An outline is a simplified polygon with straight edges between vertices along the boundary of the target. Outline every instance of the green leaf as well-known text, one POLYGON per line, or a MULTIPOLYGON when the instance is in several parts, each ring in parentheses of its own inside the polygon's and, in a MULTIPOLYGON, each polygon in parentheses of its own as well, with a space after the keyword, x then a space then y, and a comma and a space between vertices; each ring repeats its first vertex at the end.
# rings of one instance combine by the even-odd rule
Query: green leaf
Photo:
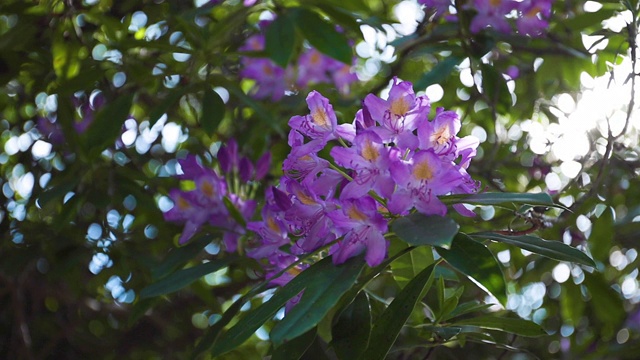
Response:
POLYGON ((463 315, 471 312, 480 311, 487 309, 493 305, 491 304, 482 304, 476 301, 473 301, 460 304, 452 311, 448 314, 442 317, 441 320, 443 322, 455 317, 463 315))
POLYGON ((364 262, 360 256, 352 259, 341 265, 334 266, 336 270, 330 271, 318 272, 308 284, 298 304, 271 330, 270 337, 273 343, 276 348, 284 343, 293 339, 303 334, 318 324, 329 311, 340 299, 343 294, 353 285, 364 266, 364 262))
POLYGON ((493 66, 484 63, 480 65, 482 73, 482 93, 485 95, 490 106, 494 107, 498 113, 504 114, 508 112, 512 104, 512 98, 504 78, 501 73, 496 70, 493 66))
POLYGON ((594 261, 587 255, 581 251, 565 244, 559 241, 547 241, 535 236, 528 235, 514 236, 510 236, 489 232, 481 232, 468 235, 474 238, 488 239, 514 245, 526 250, 532 252, 554 259, 563 261, 567 261, 595 267, 594 261))
POLYGON ((469 195, 462 194, 439 197, 441 201, 446 204, 452 204, 463 203, 475 205, 495 205, 509 203, 519 203, 537 206, 559 207, 560 208, 566 209, 564 206, 554 203, 551 197, 546 193, 529 193, 488 192, 469 195))
POLYGON ((112 102, 105 105, 97 114, 93 122, 87 131, 85 138, 85 145, 87 149, 91 149, 95 153, 99 153, 107 147, 112 145, 121 132, 122 126, 124 122, 130 114, 130 110, 132 105, 134 94, 127 94, 119 96, 112 102))
POLYGON ((371 329, 371 309, 367 293, 361 290, 351 304, 348 305, 340 315, 336 323, 332 329, 333 340, 331 345, 339 359, 357 359, 368 346, 371 329))
POLYGON ((149 113, 149 118, 150 126, 153 126, 160 118, 164 114, 168 112, 170 108, 174 107, 175 105, 181 98, 192 90, 192 86, 188 86, 184 87, 178 87, 172 90, 165 98, 160 101, 158 105, 153 108, 149 113))
POLYGON ((594 221, 591 232, 588 239, 588 245, 594 258, 600 261, 606 261, 609 257, 609 253, 614 237, 615 232, 614 229, 614 221, 613 208, 607 207, 603 212, 598 219, 594 221))
MULTIPOLYGON (((317 279, 324 280, 328 277, 330 278, 337 277, 343 272, 348 270, 359 259, 353 259, 346 263, 340 266, 335 266, 330 256, 321 260, 299 274, 283 287, 278 290, 269 300, 258 307, 248 312, 231 328, 225 333, 220 335, 216 342, 215 334, 209 336, 205 339, 209 342, 215 341, 214 347, 212 351, 212 356, 215 357, 230 351, 240 345, 247 339, 261 326, 275 315, 277 311, 283 307, 287 301, 297 295, 307 287, 312 285, 317 279)), ((199 347, 206 348, 206 344, 199 347)))
POLYGON ((371 334, 369 344, 366 350, 358 359, 369 360, 384 359, 416 305, 421 300, 420 296, 426 289, 430 288, 433 278, 435 264, 432 264, 415 277, 409 283, 396 297, 380 316, 374 324, 371 334))
POLYGON ((48 189, 41 193, 38 199, 38 206, 43 207, 50 202, 56 199, 62 198, 71 191, 73 191, 78 184, 80 179, 76 177, 70 180, 61 183, 48 189))
POLYGON ((219 259, 181 270, 177 271, 146 287, 140 291, 140 299, 168 294, 179 290, 187 286, 198 279, 208 274, 219 270, 227 266, 233 261, 235 260, 235 257, 228 257, 223 259, 219 259))
POLYGON ((164 277, 174 270, 181 266, 182 266, 195 257, 206 246, 213 240, 214 236, 209 234, 198 237, 197 239, 190 241, 187 245, 173 249, 159 265, 151 269, 152 279, 158 279, 164 277))
POLYGON ((595 12, 588 12, 582 13, 577 15, 572 18, 564 20, 558 24, 561 26, 579 32, 587 28, 595 27, 598 28, 600 23, 605 20, 610 18, 618 11, 613 9, 602 9, 595 12))
POLYGON ((226 196, 224 197, 223 198, 223 202, 226 208, 227 209, 234 220, 243 227, 246 227, 246 221, 241 213, 227 196, 226 196))
POLYGON ((322 53, 327 55, 346 64, 350 65, 353 60, 353 54, 352 49, 346 36, 336 31, 333 25, 324 20, 316 13, 304 8, 295 8, 292 12, 292 18, 297 26, 301 31, 312 46, 322 53))
MULTIPOLYGON (((392 275, 402 290, 409 282, 409 281, 419 274, 422 270, 434 262, 432 247, 422 246, 413 249, 408 253, 400 257, 391 263, 392 275)), ((392 239, 389 253, 396 253, 400 250, 405 248, 406 244, 404 242, 392 239)))
POLYGON ((202 115, 200 121, 203 128, 208 135, 214 135, 219 124, 224 117, 225 111, 225 105, 223 101, 215 91, 208 86, 204 91, 202 107, 202 115))
POLYGON ((429 325, 427 326, 422 327, 423 330, 428 331, 437 335, 445 340, 448 340, 452 338, 460 333, 462 329, 459 327, 446 327, 429 325))
POLYGON ((301 358, 313 343, 317 336, 315 327, 302 335, 295 338, 279 347, 273 351, 271 358, 273 360, 297 360, 301 358))
POLYGON ((485 291, 494 296, 505 306, 507 299, 506 292, 506 286, 501 268, 492 253, 488 250, 486 246, 472 239, 468 236, 464 234, 458 234, 455 238, 449 250, 438 248, 436 250, 449 264, 467 276, 485 291))
POLYGON ((419 79, 414 83, 414 88, 420 90, 424 90, 430 85, 442 82, 447 79, 447 78, 458 64, 464 59, 453 55, 444 59, 434 66, 430 71, 426 73, 419 79))
POLYGON ((547 335, 543 328, 531 321, 517 318, 500 317, 492 315, 486 315, 462 320, 458 321, 453 324, 455 326, 462 326, 466 325, 477 326, 481 328, 501 331, 526 337, 535 337, 547 335))
POLYGON ((395 234, 404 241, 412 245, 429 245, 447 248, 451 245, 452 240, 459 230, 459 226, 452 218, 434 215, 428 216, 419 213, 415 213, 395 220, 392 225, 392 229, 395 234))
POLYGON ((283 13, 278 16, 268 27, 266 31, 265 40, 266 42, 265 49, 271 60, 283 68, 286 68, 292 56, 295 44, 295 28, 293 23, 287 14, 283 13))
POLYGON ((562 284, 560 300, 560 312, 565 323, 570 324, 575 326, 578 325, 584 314, 586 303, 581 291, 580 285, 575 285, 572 281, 568 281, 562 284))
POLYGON ((626 316, 624 308, 623 299, 620 293, 616 292, 610 285, 601 273, 591 273, 584 272, 585 277, 584 284, 588 290, 591 298, 588 302, 590 307, 598 320, 607 326, 613 329, 618 329, 622 324, 626 316))
POLYGON ((359 22, 357 20, 358 16, 342 7, 332 5, 327 3, 326 0, 317 0, 313 2, 315 7, 319 8, 322 12, 329 16, 334 21, 338 24, 351 31, 356 33, 361 34, 359 22))

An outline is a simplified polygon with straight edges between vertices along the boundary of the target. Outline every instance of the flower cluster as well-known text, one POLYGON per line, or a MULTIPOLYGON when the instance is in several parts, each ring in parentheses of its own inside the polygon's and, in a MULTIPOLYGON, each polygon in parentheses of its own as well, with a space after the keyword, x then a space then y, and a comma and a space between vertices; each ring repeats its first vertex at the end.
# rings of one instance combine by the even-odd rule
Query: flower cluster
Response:
MULTIPOLYGON (((372 94, 367 95, 352 124, 339 124, 331 103, 319 93, 314 91, 306 98, 310 114, 292 117, 289 122, 291 129, 288 140, 291 150, 283 165, 284 175, 277 186, 267 192, 261 220, 249 223, 247 227, 260 237, 249 247, 248 256, 258 259, 267 259, 273 274, 296 262, 299 256, 326 247, 335 264, 343 263, 349 258, 364 253, 368 266, 375 266, 381 263, 387 255, 388 242, 385 237, 390 219, 408 214, 414 209, 426 215, 446 215, 447 209, 437 196, 454 193, 472 193, 478 191, 478 185, 466 171, 478 145, 478 140, 471 137, 460 138, 456 136, 461 126, 456 112, 437 109, 433 118, 429 120, 430 102, 426 96, 415 96, 411 84, 395 78, 386 101, 372 94), (327 149, 332 161, 322 158, 320 152, 327 149)), ((473 216, 472 212, 462 207, 456 209, 464 215, 473 216)))
MULTIPOLYGON (((542 35, 549 25, 546 19, 550 18, 552 4, 554 0, 524 0, 520 1, 510 0, 471 0, 466 7, 475 11, 476 13, 471 22, 470 27, 471 32, 477 33, 488 27, 490 27, 501 33, 511 33, 513 31, 508 19, 513 17, 518 33, 523 35, 536 36, 542 35)), ((450 13, 450 8, 454 6, 454 1, 450 0, 419 0, 419 3, 425 5, 427 9, 432 9, 438 17, 445 16, 449 19, 453 17, 450 13)))
MULTIPOLYGON (((227 251, 236 251, 240 235, 247 234, 246 255, 265 263, 268 278, 288 267, 285 273, 272 282, 277 285, 284 285, 307 266, 299 260, 306 254, 315 253, 332 256, 334 264, 341 264, 350 258, 364 253, 367 264, 372 267, 381 263, 387 256, 388 242, 385 237, 392 219, 417 211, 424 214, 445 216, 447 209, 437 196, 449 194, 477 192, 479 186, 466 171, 476 151, 479 141, 472 137, 459 138, 460 120, 455 112, 438 108, 430 119, 431 106, 427 96, 416 96, 411 83, 394 79, 386 100, 369 93, 351 124, 338 124, 336 114, 328 99, 314 90, 306 98, 310 114, 291 117, 288 140, 291 150, 283 164, 283 175, 277 185, 267 188, 259 220, 245 223, 249 233, 231 216, 230 207, 235 207, 244 219, 250 219, 257 204, 239 188, 231 192, 230 178, 240 178, 240 184, 262 179, 270 162, 267 155, 259 160, 254 171, 251 162, 245 158, 238 160, 237 143, 231 142, 218 152, 219 172, 203 167, 192 156, 180 161, 183 173, 179 178, 193 182, 192 191, 173 190, 169 194, 175 205, 165 216, 166 220, 186 223, 179 243, 184 243, 203 225, 207 223, 225 231, 223 240, 227 251), (324 158, 320 154, 329 154, 330 159, 324 158)), ((462 206, 454 208, 463 215, 474 216, 472 212, 462 206)))
MULTIPOLYGON (((299 57, 295 67, 290 65, 285 69, 266 58, 243 57, 241 61, 242 69, 240 73, 241 77, 256 80, 254 97, 260 99, 269 98, 275 102, 284 97, 286 91, 306 88, 310 85, 318 83, 326 83, 333 84, 340 93, 344 94, 348 93, 349 86, 358 79, 352 67, 321 53, 313 48, 306 48, 299 57)), ((265 47, 265 36, 261 34, 256 34, 247 39, 247 42, 239 49, 245 51, 263 51, 265 47)), ((263 22, 263 27, 268 26, 263 22)))
POLYGON ((231 139, 227 145, 219 150, 217 156, 220 174, 216 171, 201 164, 196 157, 191 155, 184 159, 178 161, 181 168, 181 173, 178 177, 191 190, 172 189, 168 194, 174 206, 164 214, 164 220, 186 224, 179 240, 179 244, 184 244, 205 224, 218 228, 224 233, 223 240, 226 250, 234 253, 238 247, 238 240, 246 231, 230 211, 231 206, 237 211, 236 216, 241 216, 245 221, 253 216, 257 203, 251 199, 256 182, 261 180, 265 177, 269 170, 271 160, 270 153, 263 155, 254 165, 248 158, 239 156, 237 143, 231 139))

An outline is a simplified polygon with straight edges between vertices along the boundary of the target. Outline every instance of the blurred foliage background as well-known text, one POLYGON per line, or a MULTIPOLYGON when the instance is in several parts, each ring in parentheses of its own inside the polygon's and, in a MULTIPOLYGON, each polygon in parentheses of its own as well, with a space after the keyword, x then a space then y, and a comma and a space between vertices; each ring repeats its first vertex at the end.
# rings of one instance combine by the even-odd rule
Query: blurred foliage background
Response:
MULTIPOLYGON (((276 180, 288 151, 286 140, 288 118, 307 112, 305 97, 314 88, 330 99, 342 122, 351 122, 366 93, 386 94, 392 76, 413 82, 416 93, 427 93, 434 108, 456 109, 463 119, 462 134, 478 136, 482 145, 468 172, 488 191, 545 192, 571 210, 538 208, 535 215, 544 223, 537 233, 543 238, 563 242, 589 253, 596 263, 596 268, 548 259, 503 243, 487 244, 499 261, 507 283, 507 309, 542 326, 549 335, 530 339, 503 331, 490 338, 468 336, 465 341, 450 342, 447 334, 424 335, 418 326, 405 328, 388 358, 428 358, 527 359, 531 358, 632 359, 640 352, 640 321, 637 242, 640 237, 639 130, 635 90, 638 1, 555 1, 547 35, 535 38, 486 30, 474 35, 466 28, 473 9, 459 11, 459 22, 447 22, 412 1, 262 0, 248 7, 241 1, 54 0, 26 1, 4 0, 0 6, 0 235, 0 357, 5 359, 186 358, 209 325, 241 294, 258 282, 256 264, 245 258, 206 276, 167 297, 140 298, 140 290, 180 268, 213 258, 218 252, 216 232, 204 230, 205 235, 180 256, 174 256, 181 227, 163 220, 168 190, 178 185, 175 160, 193 152, 208 162, 228 139, 236 138, 243 153, 254 160, 267 150, 273 154, 270 178, 276 180), (291 89, 280 101, 253 98, 255 80, 241 78, 241 57, 279 59, 294 66, 301 51, 313 44, 320 52, 340 58, 335 49, 346 42, 352 50, 358 81, 345 93, 326 83, 291 89), (260 31, 259 20, 310 11, 308 28, 298 26, 290 40, 267 42, 266 50, 248 52, 242 48, 248 38, 260 31)), ((476 218, 455 217, 464 231, 519 229, 529 226, 515 208, 479 205, 476 218)), ((456 300, 493 303, 485 293, 464 277, 453 274, 440 277, 447 300, 457 291, 456 300)), ((371 312, 378 315, 399 288, 390 272, 383 272, 372 284, 371 312)), ((269 344, 260 333, 224 357, 239 359, 261 358, 269 353, 269 344)), ((318 339, 304 358, 331 357, 326 345, 318 339)), ((430 292, 424 302, 437 311, 438 296, 430 292)))

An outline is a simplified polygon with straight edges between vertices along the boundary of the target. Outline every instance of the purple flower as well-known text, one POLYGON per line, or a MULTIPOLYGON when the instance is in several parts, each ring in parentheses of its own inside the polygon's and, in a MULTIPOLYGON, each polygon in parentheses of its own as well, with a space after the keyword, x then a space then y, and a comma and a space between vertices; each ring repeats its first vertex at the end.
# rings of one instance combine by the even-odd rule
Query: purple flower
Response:
POLYGON ((217 158, 220 168, 223 173, 228 173, 235 172, 237 169, 239 160, 238 159, 238 143, 233 139, 229 139, 226 144, 219 149, 217 154, 217 158))
POLYGON ((410 82, 400 81, 395 76, 390 90, 388 99, 384 100, 372 94, 366 96, 364 102, 364 106, 372 117, 381 127, 376 130, 384 142, 393 142, 400 147, 414 149, 417 145, 417 140, 412 132, 417 128, 419 122, 425 120, 430 110, 430 102, 426 96, 422 96, 416 97, 410 82))
POLYGON ((407 159, 397 159, 391 166, 391 173, 398 186, 387 205, 390 212, 398 214, 405 214, 414 206, 420 212, 427 215, 435 214, 445 216, 447 207, 436 197, 448 193, 463 181, 459 172, 450 161, 443 160, 431 150, 419 150, 407 159))
POLYGON ((325 201, 316 194, 309 188, 289 178, 283 178, 281 183, 286 189, 292 204, 287 210, 285 214, 285 219, 289 222, 290 228, 292 233, 301 237, 296 243, 296 246, 304 252, 311 252, 331 241, 335 238, 331 232, 332 224, 330 219, 326 214, 336 208, 333 203, 325 201))
POLYGON ((348 169, 354 170, 353 180, 345 186, 341 194, 341 198, 358 198, 364 196, 369 190, 373 190, 384 197, 389 197, 393 192, 395 185, 389 171, 390 162, 389 157, 389 148, 385 146, 379 136, 371 130, 366 130, 355 136, 354 146, 349 148, 335 147, 331 150, 331 155, 337 164, 348 169))
POLYGON ((169 193, 169 197, 175 205, 170 210, 164 213, 165 220, 174 222, 185 223, 185 226, 179 240, 179 244, 184 244, 198 231, 201 226, 207 222, 209 215, 206 211, 203 211, 199 203, 195 192, 186 192, 176 189, 172 189, 169 193))
POLYGON ((268 173, 270 169, 271 163, 271 152, 267 152, 264 154, 257 160, 255 168, 255 180, 258 181, 262 180, 268 173))
POLYGON ((328 74, 328 68, 330 64, 329 59, 331 59, 312 47, 300 55, 298 59, 298 74, 296 83, 300 88, 304 88, 313 83, 327 83, 331 80, 328 74))
POLYGON ((306 100, 310 113, 309 115, 292 117, 289 121, 289 127, 312 139, 320 139, 323 146, 328 141, 336 138, 337 120, 334 110, 328 99, 324 97, 317 91, 311 91, 306 100))
POLYGON ((549 25, 547 21, 542 18, 549 18, 551 12, 551 8, 553 0, 525 0, 517 4, 517 8, 519 11, 519 15, 516 21, 516 25, 518 32, 524 35, 534 36, 538 36, 542 35, 549 25))
POLYGON ((36 127, 38 131, 43 137, 54 145, 58 145, 64 143, 65 140, 64 133, 61 127, 55 120, 48 117, 39 117, 36 123, 36 127))
POLYGON ((443 107, 436 110, 436 115, 433 121, 423 123, 418 130, 419 147, 424 150, 431 149, 438 155, 447 155, 455 151, 455 145, 456 135, 461 128, 461 124, 458 116, 455 111, 445 111, 443 107))
POLYGON ((361 198, 342 201, 342 208, 331 212, 327 215, 332 219, 335 226, 334 230, 337 236, 344 237, 338 243, 332 246, 330 250, 334 264, 339 264, 343 263, 350 258, 365 252, 365 259, 368 265, 372 267, 379 265, 386 256, 389 243, 384 237, 384 233, 388 231, 388 226, 387 222, 377 209, 377 204, 375 200, 369 196, 366 196, 361 198))
POLYGON ((472 33, 477 33, 488 27, 493 27, 497 32, 508 33, 512 32, 511 27, 507 21, 506 16, 516 7, 516 3, 512 0, 473 0, 473 4, 468 7, 474 9, 478 12, 474 17, 470 25, 470 29, 472 33))

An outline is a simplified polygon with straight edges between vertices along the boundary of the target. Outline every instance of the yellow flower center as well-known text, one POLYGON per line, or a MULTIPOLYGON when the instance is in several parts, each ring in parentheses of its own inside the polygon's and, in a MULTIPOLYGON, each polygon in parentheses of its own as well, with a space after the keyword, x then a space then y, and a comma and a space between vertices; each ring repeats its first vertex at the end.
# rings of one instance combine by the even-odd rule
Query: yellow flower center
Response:
POLYGON ((324 110, 325 109, 319 108, 318 108, 311 114, 313 122, 318 126, 326 128, 329 128, 329 121, 328 116, 324 110))
POLYGON ((367 216, 356 208, 355 206, 351 206, 347 211, 347 213, 350 218, 354 220, 363 221, 367 220, 367 216))
POLYGON ((448 126, 443 126, 438 129, 431 135, 430 139, 432 143, 436 143, 440 145, 442 145, 446 143, 450 140, 452 136, 450 132, 450 130, 448 126))
POLYGON ((417 180, 431 180, 433 177, 433 171, 426 160, 423 162, 415 164, 414 168, 413 169, 413 174, 417 180))
POLYGON ((390 108, 390 112, 394 115, 399 116, 405 115, 409 110, 409 104, 402 98, 401 98, 394 100, 391 104, 390 108))
POLYGON ((368 161, 375 161, 379 156, 379 154, 377 150, 370 141, 366 141, 366 142, 362 151, 362 156, 368 161))
POLYGON ((210 198, 214 197, 216 192, 214 187, 211 183, 207 182, 203 182, 201 186, 201 192, 210 198))
POLYGON ((305 194, 301 191, 298 191, 296 194, 298 199, 304 204, 307 205, 315 205, 316 203, 311 197, 305 194))
POLYGON ((268 228, 277 233, 278 232, 280 231, 279 227, 274 218, 270 216, 267 219, 267 224, 268 228))
POLYGON ((190 208, 191 208, 191 204, 185 199, 181 197, 180 196, 177 200, 177 205, 180 210, 186 210, 190 208))

